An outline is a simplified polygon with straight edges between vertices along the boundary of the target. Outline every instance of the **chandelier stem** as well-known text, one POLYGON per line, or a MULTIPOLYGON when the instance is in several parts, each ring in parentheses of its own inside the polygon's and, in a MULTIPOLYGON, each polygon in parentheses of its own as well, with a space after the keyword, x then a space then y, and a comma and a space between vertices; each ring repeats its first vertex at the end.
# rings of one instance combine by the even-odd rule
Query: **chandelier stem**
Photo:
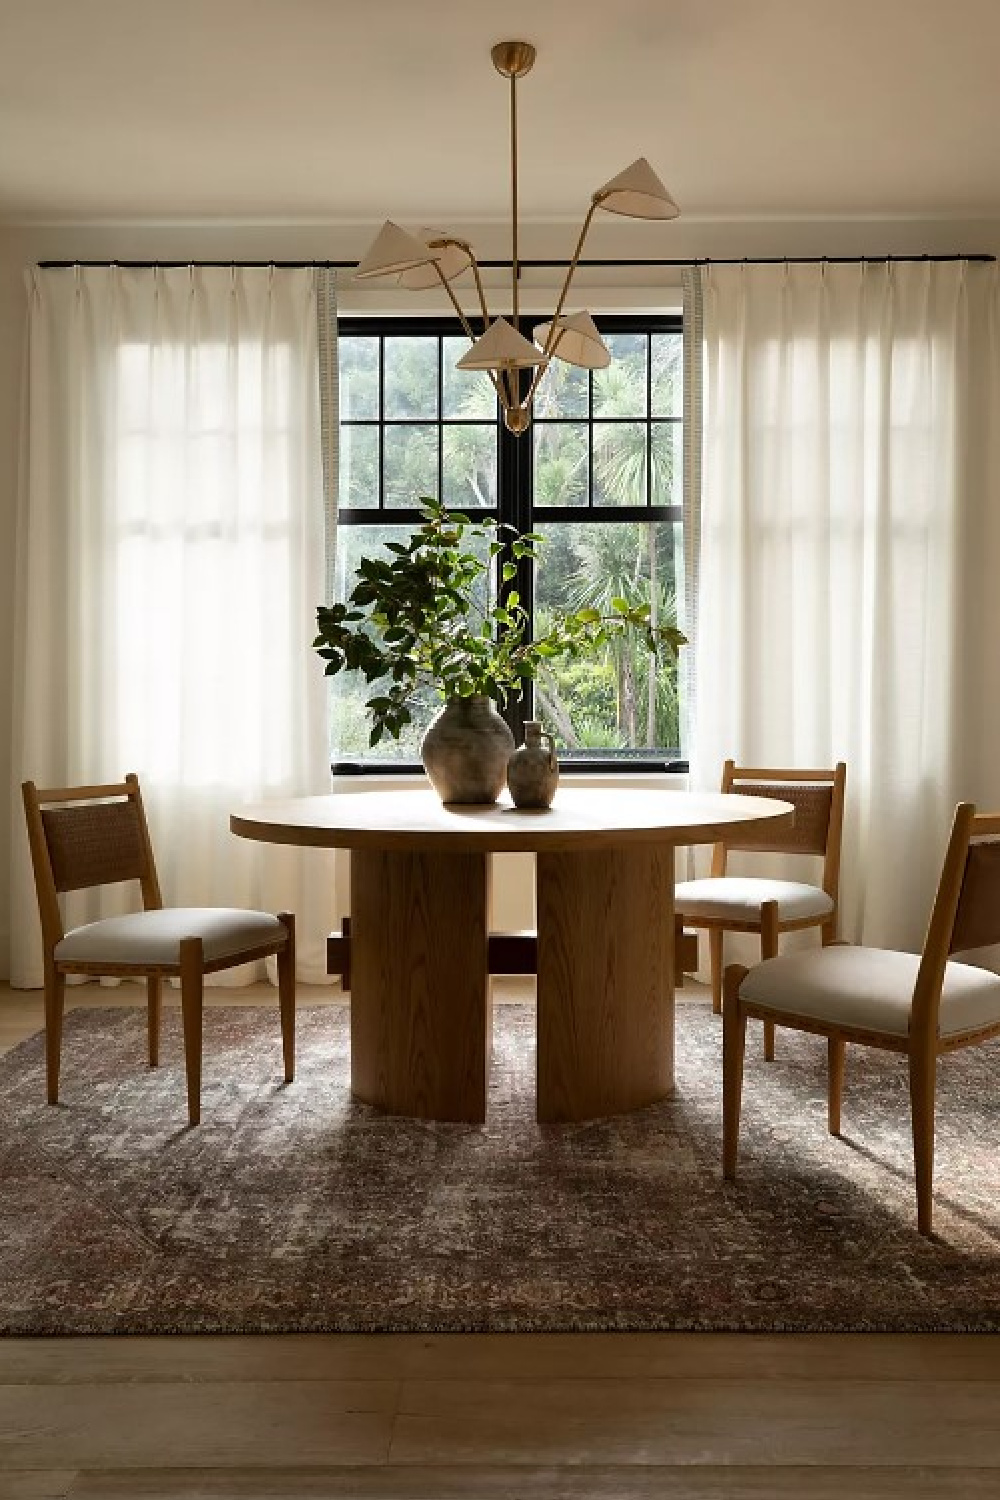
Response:
POLYGON ((510 124, 512 222, 512 303, 513 323, 515 328, 519 328, 519 254, 518 231, 518 175, 516 73, 512 73, 510 79, 510 124))

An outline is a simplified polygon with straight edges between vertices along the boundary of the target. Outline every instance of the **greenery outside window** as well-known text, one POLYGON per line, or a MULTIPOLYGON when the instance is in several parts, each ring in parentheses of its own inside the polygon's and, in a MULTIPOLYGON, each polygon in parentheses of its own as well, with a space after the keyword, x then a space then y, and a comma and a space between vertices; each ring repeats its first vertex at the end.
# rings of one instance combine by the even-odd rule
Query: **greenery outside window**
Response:
MULTIPOLYGON (((340 319, 339 334, 340 388, 340 485, 336 569, 338 599, 349 594, 359 559, 407 536, 419 517, 420 496, 440 497, 450 508, 494 516, 522 531, 534 530, 546 538, 535 571, 525 561, 514 584, 541 632, 552 610, 608 605, 614 596, 649 604, 655 620, 678 623, 682 586, 682 338, 680 317, 597 319, 613 357, 609 368, 592 372, 554 362, 538 388, 531 430, 517 438, 503 428, 489 376, 454 368, 468 343, 455 322, 424 319, 340 319)), ((677 663, 652 659, 639 643, 616 642, 594 659, 558 664, 534 686, 534 698, 509 704, 506 713, 518 743, 524 719, 538 715, 555 732, 564 769, 682 769, 677 663)), ((334 770, 419 769, 418 741, 440 703, 432 693, 405 738, 369 749, 364 683, 341 675, 331 680, 331 741, 334 770)))

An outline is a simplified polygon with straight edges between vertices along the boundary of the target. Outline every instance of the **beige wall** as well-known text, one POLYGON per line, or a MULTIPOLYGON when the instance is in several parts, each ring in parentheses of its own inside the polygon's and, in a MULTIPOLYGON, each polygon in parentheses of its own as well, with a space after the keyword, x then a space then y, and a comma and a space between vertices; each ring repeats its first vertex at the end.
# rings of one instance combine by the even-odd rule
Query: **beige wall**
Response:
MULTIPOLYGON (((39 260, 136 259, 206 260, 347 259, 359 255, 374 227, 259 225, 107 225, 0 226, 0 784, 10 787, 10 796, 0 800, 0 978, 9 974, 9 880, 12 806, 16 789, 11 784, 12 615, 20 385, 23 354, 25 268, 39 260)), ((1000 222, 898 221, 697 222, 683 219, 668 225, 639 225, 607 217, 594 228, 587 253, 596 258, 896 254, 1000 252, 1000 222)), ((600 269, 580 274, 594 290, 587 300, 592 307, 676 306, 679 273, 674 267, 631 272, 600 269)), ((516 859, 499 863, 496 885, 498 918, 507 927, 531 922, 526 869, 516 859)), ((525 226, 521 254, 535 258, 566 256, 575 230, 571 225, 525 226)), ((507 230, 502 226, 455 225, 473 240, 482 256, 498 259, 507 253, 507 230)), ((544 288, 553 282, 554 272, 527 272, 524 279, 526 305, 550 306, 544 288)), ((361 295, 346 286, 341 300, 345 311, 391 305, 392 298, 378 291, 361 295)), ((417 311, 414 301, 404 298, 398 306, 417 311)))

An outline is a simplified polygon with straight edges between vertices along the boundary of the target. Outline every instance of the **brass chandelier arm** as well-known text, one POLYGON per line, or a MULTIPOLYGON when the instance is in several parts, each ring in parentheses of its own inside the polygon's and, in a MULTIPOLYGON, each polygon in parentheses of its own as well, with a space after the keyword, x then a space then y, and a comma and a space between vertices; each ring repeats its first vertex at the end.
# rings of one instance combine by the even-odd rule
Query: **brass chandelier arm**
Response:
POLYGON ((517 369, 506 369, 501 372, 501 381, 503 388, 503 395, 499 392, 502 409, 506 412, 515 409, 518 404, 516 392, 516 384, 519 379, 517 369))
MULTIPOLYGON (((428 241, 431 248, 456 246, 467 255, 474 276, 481 315, 483 319, 483 333, 487 330, 491 321, 485 296, 479 265, 472 246, 468 241, 455 236, 448 236, 428 241)), ((474 338, 469 325, 461 311, 451 290, 450 284, 444 277, 439 265, 435 264, 438 274, 458 311, 468 336, 474 338)))
POLYGON ((561 329, 557 331, 553 327, 546 342, 542 362, 535 368, 529 388, 524 399, 524 406, 529 407, 533 399, 538 385, 547 370, 556 351, 565 330, 561 329))
POLYGON ((448 280, 445 276, 441 268, 440 262, 434 260, 433 265, 439 279, 451 302, 462 325, 464 331, 471 342, 475 342, 475 333, 458 300, 448 280))
MULTIPOLYGON (((434 261, 434 266, 438 276, 453 306, 465 332, 471 343, 475 343, 476 337, 471 325, 462 308, 450 283, 444 274, 438 261, 434 261)), ((499 400, 504 404, 504 397, 496 374, 491 369, 488 373, 499 400)), ((469 248, 459 241, 453 241, 464 248, 469 248)), ((473 256, 471 261, 475 266, 475 260, 473 256)), ((477 281, 479 280, 477 267, 477 281)))
POLYGON ((535 370, 524 404, 530 406, 540 380, 548 368, 564 331, 556 326, 564 307, 574 273, 578 265, 595 211, 600 205, 600 195, 595 194, 584 220, 559 296, 551 322, 543 351, 543 360, 535 370))
POLYGON ((469 248, 471 266, 474 276, 483 320, 484 332, 490 327, 490 317, 478 262, 470 246, 469 248))
POLYGON ((563 310, 573 276, 578 265, 586 238, 595 212, 600 205, 596 194, 586 215, 569 265, 551 322, 549 332, 543 353, 550 358, 557 338, 557 322, 563 310))

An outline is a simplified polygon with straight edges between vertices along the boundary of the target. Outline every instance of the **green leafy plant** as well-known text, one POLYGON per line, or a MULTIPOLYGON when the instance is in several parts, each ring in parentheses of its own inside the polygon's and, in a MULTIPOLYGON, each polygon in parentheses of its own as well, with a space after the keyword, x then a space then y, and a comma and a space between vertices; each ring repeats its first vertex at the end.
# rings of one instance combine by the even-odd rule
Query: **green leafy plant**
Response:
POLYGON ((420 689, 430 684, 444 698, 486 695, 501 705, 555 659, 580 657, 623 635, 635 633, 653 654, 674 653, 687 639, 675 626, 650 623, 650 605, 613 597, 605 610, 590 606, 558 615, 539 639, 526 639, 529 617, 514 586, 518 559, 536 557, 544 539, 536 533, 520 533, 489 518, 475 521, 431 499, 421 498, 423 521, 407 543, 388 542, 388 557, 364 558, 358 566, 356 583, 346 603, 318 607, 315 648, 326 663, 327 676, 353 670, 378 687, 364 705, 371 719, 370 745, 375 746, 387 734, 396 739, 411 720, 411 702, 420 689), (499 570, 499 599, 491 601, 488 581, 495 561, 499 570))

